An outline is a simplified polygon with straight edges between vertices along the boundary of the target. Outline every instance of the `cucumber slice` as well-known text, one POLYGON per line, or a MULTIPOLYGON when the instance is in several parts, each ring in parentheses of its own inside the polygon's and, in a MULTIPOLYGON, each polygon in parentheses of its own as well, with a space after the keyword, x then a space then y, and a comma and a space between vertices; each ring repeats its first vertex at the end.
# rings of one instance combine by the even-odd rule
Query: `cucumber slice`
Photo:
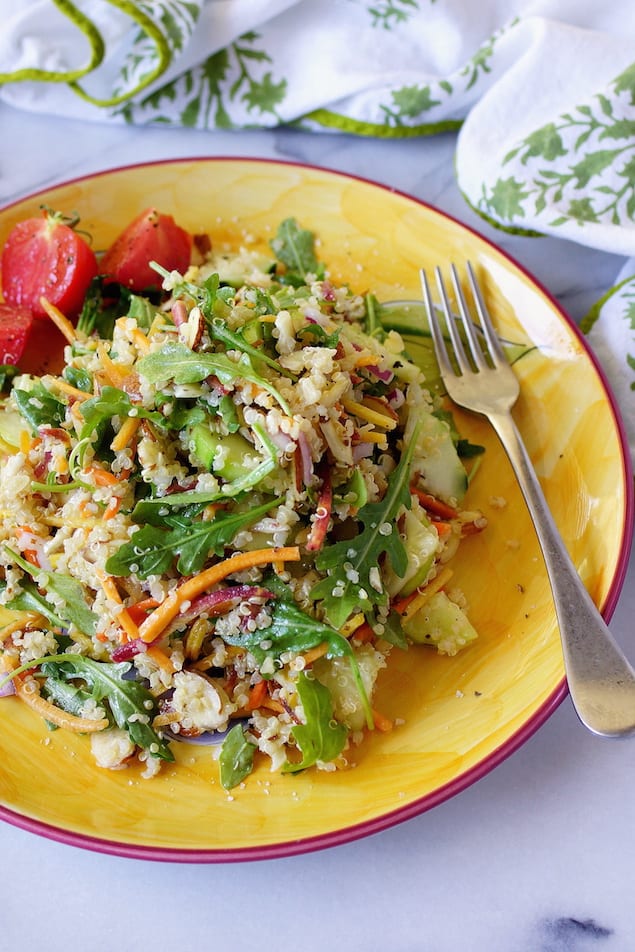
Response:
POLYGON ((411 619, 403 622, 403 629, 408 639, 417 644, 427 644, 434 645, 440 653, 454 655, 477 638, 477 633, 464 612, 456 603, 452 602, 444 592, 436 592, 411 619))
POLYGON ((12 450, 19 449, 21 433, 29 430, 21 416, 17 411, 3 407, 0 407, 0 440, 12 450))
POLYGON ((447 422, 431 414, 425 414, 419 434, 417 447, 415 450, 412 471, 419 474, 427 491, 438 498, 452 504, 460 502, 464 497, 468 484, 467 473, 459 457, 447 422))
POLYGON ((425 517, 421 511, 418 516, 413 510, 407 510, 403 517, 403 528, 404 544, 408 557, 408 565, 405 575, 401 577, 397 576, 390 565, 386 567, 385 578, 386 589, 392 598, 398 594, 404 596, 411 594, 416 588, 424 583, 433 565, 438 546, 438 534, 436 529, 425 517))
POLYGON ((257 456, 253 446, 243 437, 238 433, 223 435, 212 432, 206 424, 202 423, 193 426, 190 432, 190 450, 200 465, 227 481, 232 482, 244 476, 252 470, 257 456))

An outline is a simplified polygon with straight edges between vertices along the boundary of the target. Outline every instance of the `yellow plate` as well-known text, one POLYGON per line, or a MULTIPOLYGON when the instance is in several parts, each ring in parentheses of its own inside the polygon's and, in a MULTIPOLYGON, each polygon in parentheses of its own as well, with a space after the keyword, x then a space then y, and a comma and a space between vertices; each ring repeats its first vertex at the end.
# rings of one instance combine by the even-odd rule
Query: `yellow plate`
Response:
MULTIPOLYGON (((480 640, 455 658, 441 657, 424 648, 395 653, 381 678, 376 705, 387 717, 401 719, 393 732, 370 735, 355 752, 353 770, 279 776, 260 765, 244 785, 229 794, 220 787, 210 749, 175 743, 177 764, 165 767, 159 777, 145 782, 134 767, 113 772, 95 767, 86 740, 61 730, 50 734, 41 720, 14 698, 0 700, 0 817, 23 828, 83 847, 134 857, 200 862, 248 860, 292 854, 346 842, 414 816, 457 793, 499 763, 540 726, 566 694, 562 657, 547 579, 532 526, 506 458, 485 421, 466 414, 456 414, 462 434, 488 448, 466 503, 482 509, 490 521, 486 531, 465 541, 456 564, 455 582, 466 594, 480 640)), ((346 280, 360 293, 372 288, 380 300, 419 298, 418 269, 450 261, 475 263, 501 334, 529 350, 515 363, 523 390, 515 414, 572 557, 592 595, 607 617, 612 612, 624 577, 632 523, 632 480, 617 412, 601 374, 575 328, 545 291, 508 257, 476 233, 418 201, 369 182, 310 167, 258 160, 201 158, 118 169, 64 184, 19 202, 0 212, 0 246, 15 222, 37 213, 42 202, 67 213, 76 211, 101 250, 145 207, 152 203, 194 233, 209 232, 214 243, 267 245, 280 221, 292 215, 320 237, 319 253, 336 281, 346 280)))

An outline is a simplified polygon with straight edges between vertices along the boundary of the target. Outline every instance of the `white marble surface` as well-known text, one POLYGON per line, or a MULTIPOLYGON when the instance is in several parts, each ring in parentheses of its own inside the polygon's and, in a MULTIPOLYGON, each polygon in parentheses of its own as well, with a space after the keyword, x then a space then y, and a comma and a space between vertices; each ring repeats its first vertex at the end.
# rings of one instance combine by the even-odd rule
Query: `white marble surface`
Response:
MULTIPOLYGON (((635 858, 635 740, 607 741, 590 736, 578 723, 568 698, 532 739, 484 779, 436 809, 375 836, 323 852, 272 861, 221 866, 190 866, 136 861, 88 852, 46 840, 5 824, 0 825, 0 949, 99 952, 116 949, 192 952, 210 948, 240 952, 254 948, 402 952, 627 952, 635 951, 635 908, 632 871, 635 858)), ((149 160, 197 155, 263 156, 297 160, 370 177, 430 201, 499 243, 542 281, 577 320, 612 282, 622 262, 617 257, 553 240, 510 237, 489 228, 467 209, 455 185, 452 168, 454 136, 387 142, 288 131, 213 133, 89 125, 21 113, 0 104, 0 206, 52 183, 109 167, 149 160)), ((635 561, 633 557, 611 628, 634 659, 635 561)))

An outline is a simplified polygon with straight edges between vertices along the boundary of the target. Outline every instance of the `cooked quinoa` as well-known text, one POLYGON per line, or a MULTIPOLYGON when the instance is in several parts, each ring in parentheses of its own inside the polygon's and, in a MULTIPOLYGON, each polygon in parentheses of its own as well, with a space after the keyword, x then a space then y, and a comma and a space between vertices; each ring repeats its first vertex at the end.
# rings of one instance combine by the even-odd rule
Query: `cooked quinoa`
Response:
POLYGON ((444 590, 451 573, 447 564, 463 535, 485 525, 481 513, 460 509, 467 482, 451 425, 432 398, 418 366, 408 359, 400 334, 381 325, 377 301, 332 282, 312 252, 294 271, 280 244, 296 225, 288 220, 272 245, 279 258, 243 249, 215 252, 184 275, 162 272, 162 292, 152 297, 122 296, 114 320, 105 321, 105 305, 81 316, 59 375, 17 376, 0 417, 0 566, 6 625, 0 632, 3 670, 11 673, 17 694, 54 725, 88 734, 97 766, 114 769, 140 759, 149 778, 174 757, 175 744, 197 740, 218 744, 222 783, 232 788, 262 761, 283 772, 345 766, 349 748, 377 725, 372 700, 376 682, 392 651, 427 642, 450 655, 476 637, 460 592, 450 599, 444 590))

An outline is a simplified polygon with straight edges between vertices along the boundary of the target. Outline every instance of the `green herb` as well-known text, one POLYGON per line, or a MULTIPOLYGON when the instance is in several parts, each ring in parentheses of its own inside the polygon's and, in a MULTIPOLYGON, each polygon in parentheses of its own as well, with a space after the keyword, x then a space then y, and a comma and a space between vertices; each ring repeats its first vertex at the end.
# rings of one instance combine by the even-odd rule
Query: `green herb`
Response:
POLYGON ((130 293, 126 288, 101 276, 97 276, 91 281, 77 323, 77 331, 80 337, 88 337, 95 332, 99 338, 106 340, 112 340, 115 320, 125 312, 130 293))
POLYGON ((62 375, 65 380, 70 384, 81 391, 90 393, 93 389, 93 379, 90 373, 83 369, 77 368, 70 366, 66 366, 63 371, 62 375))
POLYGON ((15 365, 7 364, 0 364, 0 392, 7 393, 11 388, 13 380, 20 371, 15 365))
POLYGON ((408 642, 402 624, 400 615, 396 611, 391 611, 383 623, 384 629, 381 635, 381 638, 391 644, 403 650, 408 650, 408 642))
POLYGON ((275 360, 262 351, 248 343, 240 333, 232 331, 221 318, 207 319, 207 325, 210 337, 223 343, 229 348, 237 350, 263 362, 278 373, 291 379, 296 379, 295 375, 284 368, 275 360))
POLYGON ((188 490, 181 492, 143 500, 144 511, 147 512, 151 509, 166 510, 235 499, 264 480, 266 476, 275 470, 278 464, 276 448, 262 428, 255 423, 253 428, 260 438, 267 454, 266 458, 251 470, 232 482, 228 482, 223 485, 221 490, 200 491, 196 490, 188 490))
POLYGON ((168 342, 160 349, 142 358, 137 364, 137 371, 151 383, 165 383, 170 380, 179 385, 199 382, 211 376, 216 376, 221 383, 227 385, 243 380, 251 382, 264 389, 272 395, 286 413, 290 415, 290 411, 286 402, 273 386, 253 369, 249 356, 244 353, 237 362, 224 354, 195 353, 184 345, 176 342, 168 342))
POLYGON ((468 440, 461 437, 457 429, 453 414, 449 411, 443 410, 435 410, 433 415, 447 423, 449 427, 451 437, 456 447, 457 453, 460 458, 472 458, 485 453, 485 447, 481 445, 472 443, 468 440))
POLYGON ((29 578, 23 578, 20 583, 20 592, 6 603, 6 609, 17 611, 27 611, 36 612, 45 617, 53 627, 63 628, 65 623, 54 610, 49 602, 39 591, 33 580, 29 578))
POLYGON ((287 218, 280 224, 275 238, 270 241, 270 245, 278 260, 285 265, 286 270, 283 280, 291 284, 306 284, 308 275, 312 274, 319 278, 323 277, 324 267, 319 263, 315 253, 315 241, 313 233, 300 227, 294 218, 287 218))
POLYGON ((389 477, 386 493, 381 501, 367 504, 359 510, 357 517, 364 527, 355 538, 340 541, 321 550, 316 559, 316 566, 321 571, 327 571, 328 575, 314 586, 311 593, 312 598, 321 599, 327 620, 338 629, 355 609, 372 615, 376 606, 386 604, 387 594, 375 576, 371 581, 370 572, 373 567, 378 567, 380 559, 385 556, 398 576, 403 577, 407 568, 407 553, 397 527, 398 514, 402 507, 409 509, 412 503, 409 488, 410 465, 417 441, 418 425, 408 445, 402 453, 400 462, 389 477))
POLYGON ((42 671, 48 678, 69 681, 80 679, 90 690, 90 697, 97 702, 106 701, 116 725, 126 730, 132 742, 155 756, 167 761, 173 761, 174 757, 169 747, 149 725, 157 710, 157 700, 140 681, 124 678, 132 666, 130 662, 98 662, 81 655, 65 653, 40 659, 29 666, 41 666, 42 671))
POLYGON ((222 745, 219 760, 221 785, 226 789, 231 789, 243 781, 251 772, 253 768, 254 755, 257 747, 247 736, 240 724, 236 724, 228 733, 222 745))
POLYGON ((298 763, 287 762, 282 769, 283 773, 299 772, 319 762, 330 762, 340 754, 345 744, 348 732, 346 726, 333 721, 333 705, 330 693, 327 688, 318 681, 310 678, 303 672, 299 675, 296 685, 297 691, 303 708, 305 723, 293 726, 292 734, 302 753, 302 760, 298 763))
MULTIPOLYGON (((171 568, 174 559, 178 556, 177 568, 181 575, 195 574, 201 570, 211 552, 221 556, 226 546, 230 545, 237 533, 258 520, 281 502, 281 497, 241 513, 218 512, 212 521, 195 521, 186 515, 173 513, 163 517, 162 522, 168 529, 153 525, 145 525, 135 533, 130 541, 122 545, 106 562, 106 570, 110 575, 125 576, 133 573, 144 579, 154 574, 163 574, 171 568)), ((136 519, 137 508, 144 506, 145 500, 135 508, 131 518, 136 519)))
POLYGON ((141 407, 133 405, 128 394, 117 388, 110 386, 105 386, 99 395, 83 402, 81 409, 84 424, 79 435, 80 440, 90 437, 94 431, 99 432, 102 426, 111 422, 114 417, 126 418, 131 415, 150 420, 158 425, 162 426, 164 422, 162 415, 155 411, 149 411, 141 407))
POLYGON ((224 394, 220 399, 217 410, 228 432, 231 433, 237 432, 240 427, 240 421, 238 417, 236 406, 229 394, 224 394))
MULTIPOLYGON (((292 600, 287 591, 277 602, 273 608, 271 625, 265 629, 252 632, 241 632, 235 635, 224 633, 223 637, 226 642, 233 645, 247 648, 254 656, 260 665, 268 657, 278 661, 282 654, 288 651, 304 652, 323 643, 327 644, 326 658, 343 657, 348 658, 356 685, 364 708, 368 727, 372 728, 373 723, 372 714, 355 655, 350 643, 338 631, 303 612, 292 600)), ((273 583, 273 589, 277 595, 280 591, 280 586, 273 583)))
POLYGON ((386 334, 380 318, 380 306, 375 296, 368 293, 365 297, 365 311, 364 330, 370 336, 382 341, 385 339, 386 334))
POLYGON ((65 418, 66 409, 65 405, 54 397, 41 382, 35 380, 29 390, 14 388, 12 394, 14 402, 21 416, 29 425, 33 434, 37 435, 40 426, 59 427, 65 418))
POLYGON ((157 314, 157 310, 148 298, 131 293, 128 311, 126 316, 132 318, 136 321, 138 327, 143 330, 149 330, 157 314))
POLYGON ((63 603, 62 607, 54 606, 54 612, 64 623, 64 627, 71 623, 80 631, 91 636, 95 633, 98 617, 87 605, 82 585, 70 576, 51 571, 46 571, 32 565, 15 552, 5 545, 6 550, 19 567, 34 579, 44 590, 57 596, 63 603))
POLYGON ((310 323, 298 329, 295 336, 302 338, 307 335, 311 335, 318 341, 326 347, 333 349, 337 348, 341 331, 340 327, 330 334, 319 324, 315 323, 310 323))

